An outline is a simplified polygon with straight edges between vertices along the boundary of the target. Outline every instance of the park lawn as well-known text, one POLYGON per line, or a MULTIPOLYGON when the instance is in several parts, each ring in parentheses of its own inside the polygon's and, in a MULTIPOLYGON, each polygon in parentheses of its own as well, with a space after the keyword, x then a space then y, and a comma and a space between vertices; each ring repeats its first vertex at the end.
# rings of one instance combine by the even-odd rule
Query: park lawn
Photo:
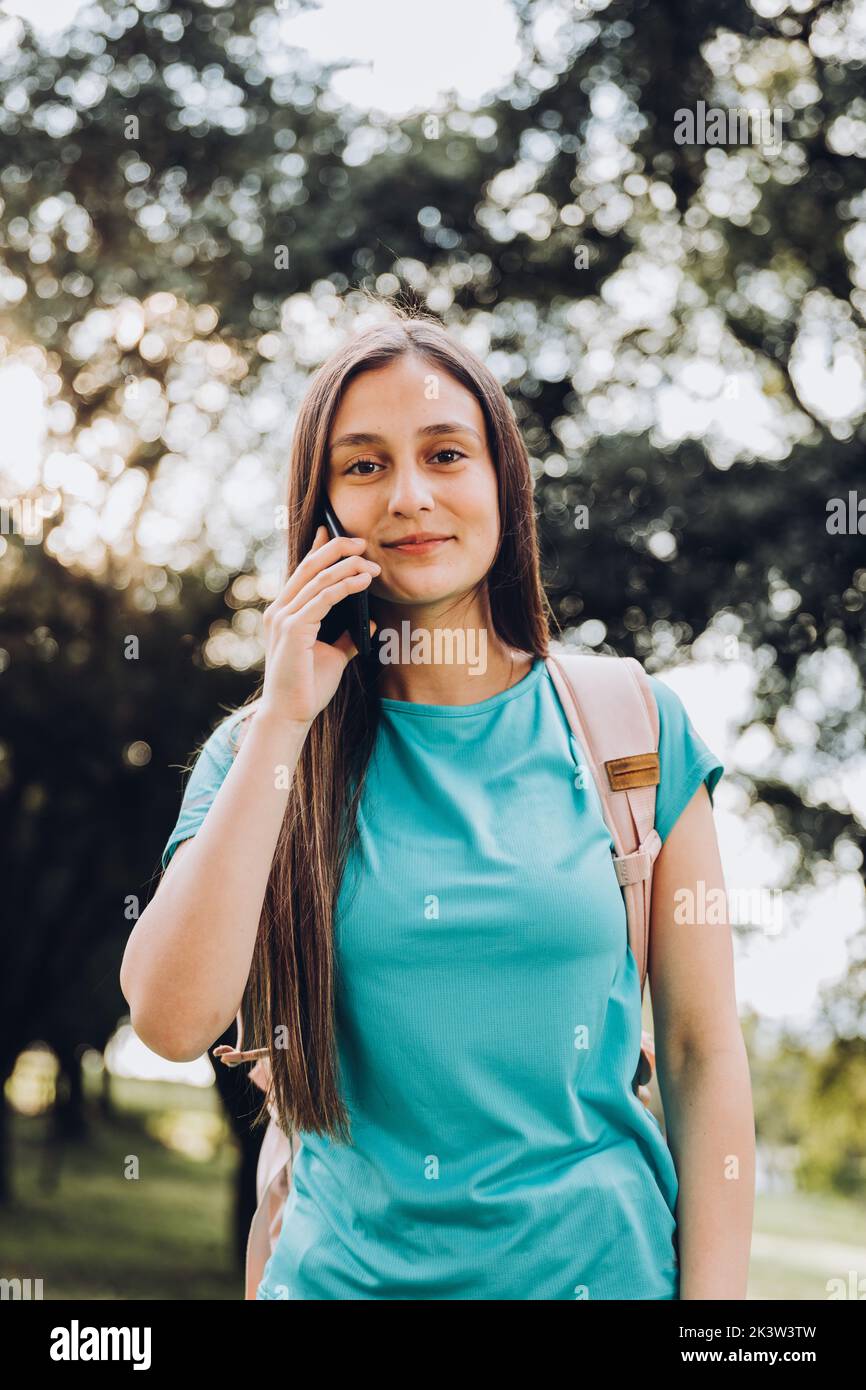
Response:
POLYGON ((851 1271, 863 1284, 859 1297, 866 1297, 866 1212, 863 1201, 835 1196, 796 1193, 788 1195, 758 1195, 756 1205, 748 1294, 749 1299, 826 1301, 837 1287, 827 1281, 841 1280, 850 1299, 851 1271))
POLYGON ((45 1151, 46 1118, 12 1116, 12 1206, 4 1215, 4 1273, 42 1279, 44 1299, 156 1299, 179 1300, 243 1299, 243 1274, 233 1260, 231 1245, 233 1180, 238 1156, 214 1088, 112 1079, 113 1116, 105 1118, 90 1099, 88 1140, 45 1151), (138 1178, 126 1177, 131 1157, 138 1161, 138 1178))

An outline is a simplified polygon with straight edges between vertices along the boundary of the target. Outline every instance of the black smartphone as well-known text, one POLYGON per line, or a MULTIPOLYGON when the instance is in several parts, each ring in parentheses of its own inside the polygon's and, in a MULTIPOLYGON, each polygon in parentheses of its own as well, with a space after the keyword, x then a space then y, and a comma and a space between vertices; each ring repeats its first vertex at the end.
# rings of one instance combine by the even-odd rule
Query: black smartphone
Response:
MULTIPOLYGON (((370 621, 367 589, 364 589, 337 603, 323 619, 319 633, 319 640, 333 645, 344 632, 348 630, 358 650, 359 657, 367 657, 371 654, 370 621)), ((349 534, 342 526, 328 501, 324 501, 322 518, 332 538, 349 534)))

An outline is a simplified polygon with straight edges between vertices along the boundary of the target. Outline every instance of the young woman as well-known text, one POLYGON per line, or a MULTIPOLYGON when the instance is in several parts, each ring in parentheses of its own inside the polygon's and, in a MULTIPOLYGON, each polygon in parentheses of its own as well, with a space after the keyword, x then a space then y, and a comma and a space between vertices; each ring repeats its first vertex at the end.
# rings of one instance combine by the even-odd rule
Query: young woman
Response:
POLYGON ((299 410, 290 464, 287 580, 264 614, 265 670, 259 694, 221 723, 200 751, 162 860, 167 871, 129 940, 120 977, 136 1031, 158 1054, 180 1061, 199 1057, 245 1008, 245 1047, 268 1046, 280 1127, 301 1136, 279 1238, 256 1295, 260 1299, 744 1299, 752 1219, 754 1134, 747 1058, 737 1016, 729 926, 676 927, 674 893, 723 886, 710 796, 724 768, 695 732, 677 695, 652 678, 661 723, 656 828, 663 842, 653 878, 650 967, 658 1075, 669 1139, 631 1088, 641 1045, 640 986, 599 799, 574 775, 581 756, 547 670, 548 611, 541 584, 528 456, 506 396, 489 370, 434 321, 399 314, 345 344, 316 374, 299 410), (369 596, 374 652, 362 660, 348 632, 333 646, 319 640, 320 625, 336 603, 365 589, 369 596), (464 659, 380 660, 407 622, 414 642, 450 630, 466 639, 464 659), (326 497, 350 538, 329 539, 321 520, 326 497))

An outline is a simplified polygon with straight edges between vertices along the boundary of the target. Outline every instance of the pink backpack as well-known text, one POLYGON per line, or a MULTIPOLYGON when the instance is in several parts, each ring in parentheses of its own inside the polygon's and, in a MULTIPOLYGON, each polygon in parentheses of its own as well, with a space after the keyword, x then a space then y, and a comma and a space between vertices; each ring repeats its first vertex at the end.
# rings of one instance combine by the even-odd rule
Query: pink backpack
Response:
MULTIPOLYGON (((642 1000, 647 973, 652 873, 662 843, 654 827, 656 786, 659 782, 659 719, 655 698, 644 670, 636 659, 596 654, 558 654, 548 656, 546 665, 572 729, 595 780, 605 819, 616 849, 613 864, 625 898, 630 946, 638 969, 642 1000)), ((254 1299, 267 1261, 275 1247, 290 1186, 292 1160, 300 1145, 300 1135, 287 1136, 277 1125, 273 1106, 269 1106, 271 1117, 260 1151, 257 1169, 257 1208, 250 1227, 246 1256, 245 1299, 254 1299)), ((266 1093, 271 1080, 267 1048, 243 1051, 242 1018, 239 1012, 237 1046, 218 1046, 213 1052, 228 1067, 255 1060, 249 1078, 266 1093)), ((655 1069, 653 1036, 643 1029, 640 1060, 632 1085, 635 1094, 649 1107, 648 1085, 655 1069)))

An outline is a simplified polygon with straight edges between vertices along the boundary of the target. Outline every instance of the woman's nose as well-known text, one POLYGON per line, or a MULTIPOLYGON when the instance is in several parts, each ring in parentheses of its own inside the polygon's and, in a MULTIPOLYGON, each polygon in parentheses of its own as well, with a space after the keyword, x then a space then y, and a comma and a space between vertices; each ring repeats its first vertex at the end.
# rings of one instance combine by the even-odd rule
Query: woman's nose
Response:
POLYGON ((388 499, 388 509, 392 514, 399 513, 405 515, 415 514, 420 510, 432 510, 434 506, 434 500, 428 487, 422 481, 409 479, 395 484, 388 499))

